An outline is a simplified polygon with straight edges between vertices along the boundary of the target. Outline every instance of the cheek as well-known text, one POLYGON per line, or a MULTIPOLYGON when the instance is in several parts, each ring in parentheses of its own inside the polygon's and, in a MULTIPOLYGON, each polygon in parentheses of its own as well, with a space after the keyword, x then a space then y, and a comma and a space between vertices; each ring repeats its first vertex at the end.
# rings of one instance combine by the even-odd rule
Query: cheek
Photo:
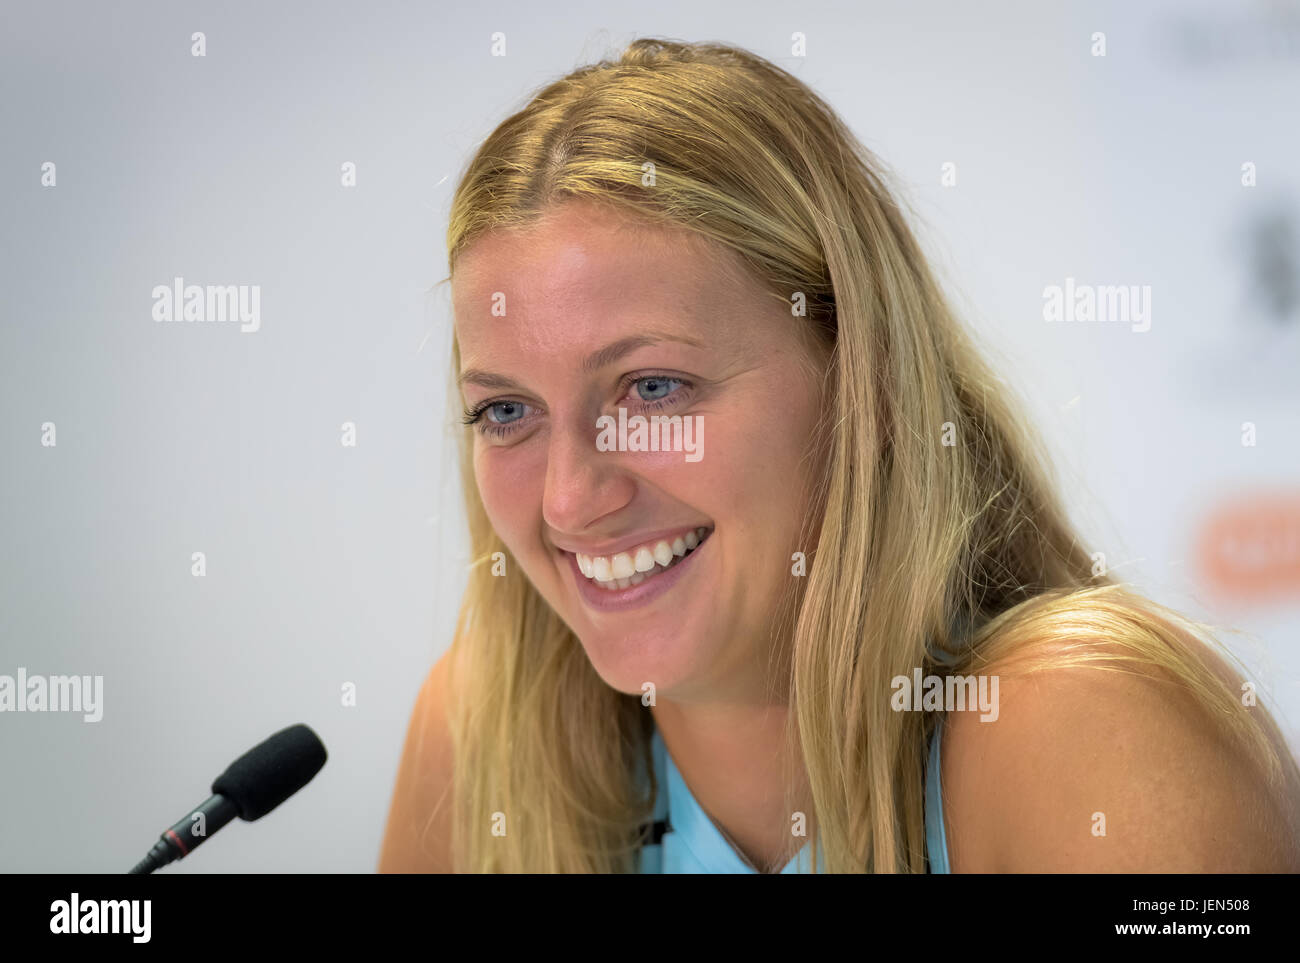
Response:
POLYGON ((545 475, 545 465, 531 465, 521 451, 490 446, 476 440, 473 464, 479 493, 490 523, 514 556, 522 557, 535 548, 542 495, 541 485, 545 475))
POLYGON ((762 529, 775 533, 797 525, 797 516, 808 493, 816 467, 810 448, 820 410, 803 385, 792 384, 756 393, 739 406, 740 410, 715 419, 710 486, 734 512, 741 511, 755 519, 755 530, 762 529))

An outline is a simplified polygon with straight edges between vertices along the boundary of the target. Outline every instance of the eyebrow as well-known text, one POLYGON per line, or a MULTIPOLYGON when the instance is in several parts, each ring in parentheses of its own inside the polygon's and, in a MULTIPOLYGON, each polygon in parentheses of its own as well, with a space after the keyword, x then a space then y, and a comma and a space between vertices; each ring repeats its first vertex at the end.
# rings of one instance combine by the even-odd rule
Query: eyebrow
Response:
MULTIPOLYGON (((699 348, 706 347, 703 343, 687 336, 658 333, 650 333, 623 338, 593 352, 582 362, 581 371, 591 373, 617 361, 627 354, 639 348, 653 345, 668 341, 675 341, 699 348)), ((512 380, 501 375, 479 369, 468 369, 459 375, 458 382, 460 386, 471 383, 487 388, 502 389, 514 389, 522 387, 512 380)))

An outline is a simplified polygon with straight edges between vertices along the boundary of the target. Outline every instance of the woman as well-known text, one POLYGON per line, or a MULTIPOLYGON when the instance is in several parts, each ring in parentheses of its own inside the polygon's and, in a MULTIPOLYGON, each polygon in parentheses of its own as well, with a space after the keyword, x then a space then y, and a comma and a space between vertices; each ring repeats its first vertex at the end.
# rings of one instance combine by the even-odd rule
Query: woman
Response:
POLYGON ((467 421, 463 465, 475 563, 452 647, 429 676, 412 717, 381 858, 381 871, 555 872, 1300 871, 1300 774, 1276 726, 1191 623, 1127 590, 1103 572, 1071 526, 1021 420, 955 320, 874 160, 820 99, 794 77, 743 49, 639 39, 617 60, 583 68, 550 85, 488 136, 455 193, 448 238, 455 319, 454 376, 467 421))

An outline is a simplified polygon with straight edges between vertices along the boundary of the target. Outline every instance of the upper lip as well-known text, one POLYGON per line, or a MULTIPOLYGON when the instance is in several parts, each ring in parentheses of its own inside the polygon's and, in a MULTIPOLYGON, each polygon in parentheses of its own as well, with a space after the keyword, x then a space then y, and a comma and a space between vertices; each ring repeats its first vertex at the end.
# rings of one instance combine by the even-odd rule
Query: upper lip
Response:
POLYGON ((707 524, 698 524, 667 528, 656 531, 627 536, 617 540, 601 542, 580 543, 575 541, 553 539, 553 543, 562 550, 574 554, 611 557, 632 548, 662 540, 668 541, 701 528, 712 531, 712 526, 707 524))

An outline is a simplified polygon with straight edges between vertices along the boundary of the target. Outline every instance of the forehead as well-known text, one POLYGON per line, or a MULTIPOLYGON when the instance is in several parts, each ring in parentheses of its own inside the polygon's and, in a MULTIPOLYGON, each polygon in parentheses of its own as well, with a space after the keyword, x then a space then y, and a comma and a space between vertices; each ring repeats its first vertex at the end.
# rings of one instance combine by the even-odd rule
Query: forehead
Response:
POLYGON ((464 353, 491 352, 511 344, 517 349, 541 351, 588 348, 595 339, 602 343, 649 328, 689 330, 702 341, 731 336, 738 304, 761 298, 759 286, 743 271, 734 255, 690 232, 647 224, 624 214, 573 201, 547 212, 539 221, 523 229, 488 232, 468 246, 457 261, 452 289, 457 336, 464 353), (505 316, 492 313, 504 301, 505 316))

